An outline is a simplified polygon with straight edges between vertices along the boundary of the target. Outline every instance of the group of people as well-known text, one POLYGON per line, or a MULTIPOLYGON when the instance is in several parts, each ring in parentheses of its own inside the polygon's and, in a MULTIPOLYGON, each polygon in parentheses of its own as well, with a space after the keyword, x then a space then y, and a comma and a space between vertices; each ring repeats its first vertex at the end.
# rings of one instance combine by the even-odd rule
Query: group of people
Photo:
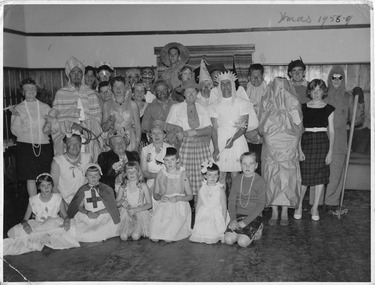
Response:
MULTIPOLYGON (((153 69, 131 70, 124 76, 115 76, 113 67, 107 62, 98 63, 96 68, 84 65, 73 56, 64 66, 69 84, 56 92, 52 108, 36 99, 37 85, 33 79, 22 80, 21 89, 25 100, 12 109, 11 131, 17 138, 17 168, 19 179, 27 181, 29 204, 23 220, 8 232, 9 238, 4 241, 4 254, 18 254, 47 246, 59 249, 79 246, 79 242, 97 242, 116 236, 123 240, 147 237, 154 241, 163 240, 168 242, 189 238, 192 242, 238 244, 244 248, 262 236, 263 226, 262 210, 266 207, 272 207, 272 216, 268 224, 277 225, 281 206, 281 226, 289 225, 288 208, 295 208, 294 219, 302 219, 302 203, 306 190, 310 186, 311 220, 319 221, 318 206, 323 203, 333 208, 338 205, 342 184, 342 173, 347 145, 347 124, 351 119, 353 107, 353 95, 359 95, 359 106, 364 103, 362 88, 356 87, 351 94, 346 91, 344 70, 339 66, 333 66, 326 82, 317 78, 308 83, 305 78, 306 67, 301 59, 291 61, 288 67, 289 79, 277 77, 267 85, 264 81, 264 67, 260 64, 250 64, 248 88, 236 87, 237 76, 220 63, 208 65, 202 59, 197 80, 192 66, 188 65, 188 50, 180 44, 171 42, 161 51, 161 59, 168 67, 158 80, 153 69), (229 171, 232 183, 226 183, 229 171), (327 184, 325 201, 322 195, 327 184), (196 214, 192 228, 192 213, 196 214)), ((357 125, 364 121, 364 108, 359 107, 356 118, 357 125)))

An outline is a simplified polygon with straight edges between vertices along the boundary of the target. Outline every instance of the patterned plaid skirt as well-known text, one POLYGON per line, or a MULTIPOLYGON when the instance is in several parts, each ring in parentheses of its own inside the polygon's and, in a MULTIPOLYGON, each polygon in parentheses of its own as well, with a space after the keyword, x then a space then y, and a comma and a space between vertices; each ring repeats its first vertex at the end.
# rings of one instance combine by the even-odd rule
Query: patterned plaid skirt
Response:
POLYGON ((198 191, 202 184, 203 176, 201 172, 201 163, 208 159, 212 156, 209 147, 209 140, 204 139, 190 138, 184 138, 180 150, 181 164, 185 169, 188 175, 191 188, 193 192, 193 195, 197 195, 198 191))
MULTIPOLYGON (((230 230, 228 226, 225 232, 225 233, 229 232, 233 232, 238 234, 242 234, 247 236, 251 239, 258 240, 262 237, 263 226, 263 222, 262 224, 263 218, 259 216, 255 219, 245 227, 241 229, 234 230, 230 230)), ((237 222, 239 222, 243 220, 248 216, 244 215, 239 215, 238 213, 237 218, 237 222)))
POLYGON ((325 162, 326 156, 329 150, 329 141, 328 137, 327 132, 306 132, 302 134, 301 144, 302 150, 305 156, 305 160, 300 162, 300 166, 302 179, 302 185, 311 186, 323 184, 327 184, 329 181, 330 170, 329 165, 326 165, 325 162))

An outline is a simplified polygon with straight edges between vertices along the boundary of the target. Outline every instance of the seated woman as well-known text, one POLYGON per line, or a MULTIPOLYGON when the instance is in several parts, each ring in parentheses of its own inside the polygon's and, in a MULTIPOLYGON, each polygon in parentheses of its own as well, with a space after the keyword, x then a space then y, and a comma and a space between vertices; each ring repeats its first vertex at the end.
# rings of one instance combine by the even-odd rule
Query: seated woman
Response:
POLYGON ((81 135, 77 132, 66 135, 63 140, 65 147, 65 153, 54 157, 51 166, 51 173, 54 183, 53 192, 61 194, 66 210, 78 189, 85 183, 85 178, 82 171, 83 167, 92 161, 89 153, 82 153, 81 150, 82 140, 81 135))
MULTIPOLYGON (((154 182, 157 175, 163 166, 163 160, 166 153, 166 149, 172 146, 164 141, 166 136, 165 129, 161 126, 165 125, 162 121, 161 123, 155 122, 151 130, 150 135, 152 139, 152 143, 144 147, 141 152, 141 168, 144 176, 147 180, 147 185, 150 190, 151 198, 154 191, 154 182)), ((155 200, 152 201, 155 203, 155 200)))
POLYGON ((98 164, 90 163, 86 165, 83 171, 88 182, 80 188, 75 195, 68 209, 68 214, 69 218, 73 219, 77 226, 76 235, 79 242, 100 242, 109 238, 114 237, 119 235, 119 228, 120 218, 113 190, 107 185, 99 182, 102 172, 100 167, 98 164))
POLYGON ((135 161, 140 162, 140 159, 138 153, 134 151, 134 152, 127 151, 126 148, 129 143, 128 137, 124 134, 118 133, 114 133, 107 139, 107 143, 111 149, 109 151, 101 153, 98 158, 98 163, 102 170, 103 174, 100 181, 105 184, 106 184, 116 191, 122 182, 118 179, 117 184, 115 187, 116 178, 120 179, 120 174, 123 172, 125 164, 129 161, 135 161))
POLYGON ((127 147, 128 151, 138 150, 141 136, 141 131, 140 118, 138 106, 135 102, 131 100, 131 88, 129 84, 125 82, 125 78, 121 76, 116 76, 111 81, 112 91, 114 96, 103 104, 103 122, 102 127, 106 135, 117 132, 125 132, 129 138, 129 143, 127 147))

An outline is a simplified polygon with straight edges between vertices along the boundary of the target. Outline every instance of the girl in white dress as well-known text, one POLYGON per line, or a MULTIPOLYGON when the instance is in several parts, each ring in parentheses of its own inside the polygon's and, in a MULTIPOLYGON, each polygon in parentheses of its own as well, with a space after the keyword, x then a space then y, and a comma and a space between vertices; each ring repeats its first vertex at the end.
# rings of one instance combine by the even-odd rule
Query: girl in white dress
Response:
POLYGON ((40 193, 29 198, 29 203, 24 218, 21 223, 15 226, 8 231, 8 238, 3 241, 3 255, 16 255, 34 251, 41 251, 45 245, 54 249, 64 249, 81 246, 75 236, 75 228, 68 217, 60 195, 52 192, 53 184, 52 176, 47 173, 42 173, 36 179, 37 190, 40 190, 40 193), (33 212, 35 215, 35 220, 29 218, 33 212), (63 218, 58 215, 60 213, 63 218))
POLYGON ((119 192, 116 199, 118 208, 120 206, 120 215, 121 221, 119 227, 120 237, 122 240, 126 240, 131 236, 133 240, 137 240, 142 236, 149 237, 149 231, 151 215, 149 211, 148 211, 152 206, 150 193, 146 183, 142 182, 142 173, 138 162, 128 162, 125 166, 125 180, 119 189, 119 192))
POLYGON ((202 183, 202 185, 198 193, 198 200, 196 212, 195 222, 192 234, 190 237, 190 241, 211 244, 216 243, 220 240, 224 244, 224 233, 229 222, 229 215, 227 210, 226 197, 224 185, 218 182, 220 169, 213 161, 205 161, 202 165, 202 172, 205 179, 202 183))
POLYGON ((193 199, 193 195, 190 186, 188 177, 183 167, 177 167, 178 159, 179 159, 177 150, 172 147, 168 147, 164 159, 164 163, 165 167, 157 175, 155 183, 155 190, 153 194, 155 200, 159 201, 154 208, 150 227, 150 239, 154 241, 163 240, 168 242, 181 240, 190 236, 191 232, 191 210, 189 201, 193 199))

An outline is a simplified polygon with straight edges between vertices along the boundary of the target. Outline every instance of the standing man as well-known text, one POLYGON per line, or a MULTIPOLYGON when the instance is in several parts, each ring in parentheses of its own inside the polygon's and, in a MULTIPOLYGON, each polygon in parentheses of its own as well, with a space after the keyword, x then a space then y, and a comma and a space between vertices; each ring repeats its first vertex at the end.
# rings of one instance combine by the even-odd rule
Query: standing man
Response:
POLYGON ((164 65, 168 67, 162 74, 162 79, 168 82, 172 86, 172 90, 177 87, 182 83, 178 77, 179 72, 182 67, 188 62, 189 58, 189 52, 187 48, 180 43, 172 42, 163 47, 160 53, 160 58, 164 65))
POLYGON ((307 96, 307 92, 306 94, 308 82, 305 78, 306 68, 306 67, 301 58, 297 60, 293 60, 290 62, 288 66, 288 75, 290 79, 290 81, 294 87, 298 96, 298 98, 301 104, 307 103, 310 99, 307 96))
MULTIPOLYGON (((249 66, 249 71, 248 78, 249 82, 247 85, 246 92, 250 101, 253 104, 256 115, 259 120, 259 110, 262 97, 266 91, 267 85, 264 79, 264 69, 263 65, 259 64, 253 64, 249 66)), ((257 128, 255 130, 244 133, 248 143, 249 150, 255 152, 258 158, 258 167, 256 171, 261 176, 261 161, 262 143, 262 139, 257 128)))
POLYGON ((66 134, 76 130, 83 134, 87 139, 91 138, 87 145, 81 150, 90 154, 94 162, 101 151, 102 145, 102 140, 100 136, 102 132, 101 126, 102 114, 101 109, 96 92, 84 84, 84 78, 83 76, 85 68, 83 64, 73 56, 66 62, 65 73, 69 80, 66 86, 57 91, 55 98, 53 102, 53 107, 58 113, 57 117, 59 125, 59 129, 56 133, 52 134, 55 155, 64 153, 63 139, 66 134))
POLYGON ((231 72, 220 73, 216 78, 218 85, 218 100, 212 104, 210 113, 213 129, 212 139, 214 148, 213 158, 217 163, 220 169, 220 176, 219 181, 226 186, 225 180, 226 172, 231 172, 232 178, 236 176, 241 170, 240 157, 243 153, 248 151, 246 140, 243 134, 248 130, 252 130, 258 127, 258 119, 252 105, 248 100, 238 97, 235 87, 236 76, 231 72))
POLYGON ((154 83, 154 88, 156 96, 156 99, 146 107, 142 121, 141 128, 143 133, 148 133, 150 132, 155 121, 159 122, 163 129, 165 129, 165 123, 170 109, 172 105, 178 103, 170 98, 171 88, 167 82, 163 80, 159 80, 154 83))

